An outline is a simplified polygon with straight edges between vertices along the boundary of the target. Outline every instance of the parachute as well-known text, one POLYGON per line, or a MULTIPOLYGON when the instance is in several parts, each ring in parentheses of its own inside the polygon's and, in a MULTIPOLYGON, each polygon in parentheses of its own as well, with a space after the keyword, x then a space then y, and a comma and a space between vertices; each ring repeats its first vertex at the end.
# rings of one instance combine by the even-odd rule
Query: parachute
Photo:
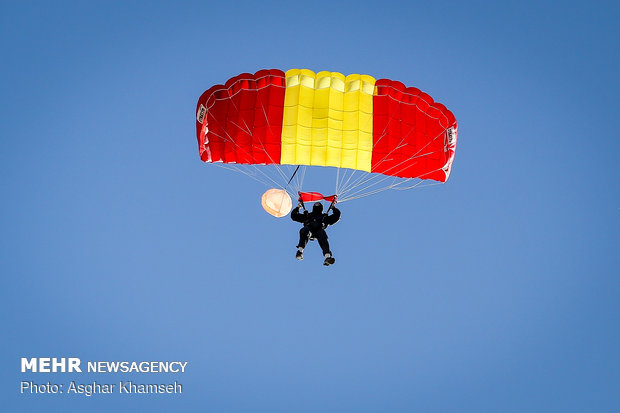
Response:
POLYGON ((261 198, 261 203, 266 212, 267 212, 273 216, 279 218, 288 215, 292 208, 292 201, 290 195, 283 189, 277 189, 273 188, 266 191, 261 198))
MULTIPOLYGON (((203 93, 197 102, 196 129, 200 156, 203 161, 234 170, 301 200, 322 199, 343 202, 391 189, 406 189, 446 182, 450 175, 456 149, 458 129, 455 117, 448 109, 420 90, 389 79, 376 79, 368 75, 353 74, 346 76, 337 72, 322 71, 317 73, 306 69, 291 69, 286 72, 271 69, 241 74, 228 80, 224 85, 215 85, 203 93), (336 185, 333 194, 325 197, 317 192, 303 192, 307 170, 317 172, 323 185, 323 171, 328 170, 335 174, 336 185)), ((278 216, 284 210, 271 204, 270 209, 278 216)))

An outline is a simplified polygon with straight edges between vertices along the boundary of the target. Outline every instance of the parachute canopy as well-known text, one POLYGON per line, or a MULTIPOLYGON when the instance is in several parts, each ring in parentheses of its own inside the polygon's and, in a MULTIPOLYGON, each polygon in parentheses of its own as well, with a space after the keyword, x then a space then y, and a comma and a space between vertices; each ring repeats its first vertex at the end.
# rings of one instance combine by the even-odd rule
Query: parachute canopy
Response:
MULTIPOLYGON (((300 165, 330 167, 389 177, 404 178, 387 185, 393 188, 410 179, 445 182, 450 174, 457 143, 457 123, 453 114, 445 107, 420 90, 389 79, 376 80, 372 76, 356 74, 345 76, 340 73, 324 71, 316 73, 306 69, 292 69, 285 72, 275 69, 258 71, 254 74, 244 73, 229 80, 223 85, 215 85, 203 93, 197 104, 196 130, 200 155, 203 161, 231 165, 300 165)), ((279 185, 285 189, 290 174, 280 173, 279 185)), ((359 181, 348 177, 350 182, 364 182, 364 177, 359 181)), ((345 200, 337 190, 339 201, 345 200)), ((352 190, 349 185, 339 189, 352 190)))

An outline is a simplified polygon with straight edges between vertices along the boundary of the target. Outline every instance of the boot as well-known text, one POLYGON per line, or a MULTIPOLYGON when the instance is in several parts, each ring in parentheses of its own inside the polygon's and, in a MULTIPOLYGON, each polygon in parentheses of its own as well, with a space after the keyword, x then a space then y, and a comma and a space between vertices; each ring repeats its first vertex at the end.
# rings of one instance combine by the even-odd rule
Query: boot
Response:
POLYGON ((296 254, 296 258, 301 261, 304 257, 303 256, 303 250, 298 250, 296 254))
POLYGON ((328 266, 334 264, 336 259, 331 256, 331 253, 327 253, 329 254, 325 254, 325 259, 323 264, 324 266, 328 266))

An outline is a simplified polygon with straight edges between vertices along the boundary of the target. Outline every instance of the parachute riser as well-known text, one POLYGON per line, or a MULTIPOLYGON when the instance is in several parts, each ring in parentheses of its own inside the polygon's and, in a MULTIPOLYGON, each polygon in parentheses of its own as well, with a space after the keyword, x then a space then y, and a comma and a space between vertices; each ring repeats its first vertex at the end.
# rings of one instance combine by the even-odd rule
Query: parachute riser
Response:
POLYGON ((307 210, 305 206, 301 192, 298 192, 299 198, 298 200, 304 210, 304 211, 308 211, 307 210))
POLYGON ((333 207, 336 202, 337 196, 335 195, 334 194, 333 198, 332 202, 331 202, 329 207, 326 213, 329 214, 330 211, 333 207))

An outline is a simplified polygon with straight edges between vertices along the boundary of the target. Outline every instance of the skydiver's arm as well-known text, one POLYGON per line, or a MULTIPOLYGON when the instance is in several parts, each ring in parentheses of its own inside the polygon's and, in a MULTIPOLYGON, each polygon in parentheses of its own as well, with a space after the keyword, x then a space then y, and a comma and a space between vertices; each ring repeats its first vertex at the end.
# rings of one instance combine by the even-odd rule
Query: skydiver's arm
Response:
POLYGON ((334 206, 332 206, 332 214, 327 216, 323 222, 327 225, 332 225, 338 222, 340 218, 341 214, 340 210, 334 206))
POLYGON ((306 219, 308 214, 307 210, 302 213, 300 213, 300 208, 299 206, 295 208, 294 208, 291 213, 291 218, 293 221, 303 223, 306 219))

